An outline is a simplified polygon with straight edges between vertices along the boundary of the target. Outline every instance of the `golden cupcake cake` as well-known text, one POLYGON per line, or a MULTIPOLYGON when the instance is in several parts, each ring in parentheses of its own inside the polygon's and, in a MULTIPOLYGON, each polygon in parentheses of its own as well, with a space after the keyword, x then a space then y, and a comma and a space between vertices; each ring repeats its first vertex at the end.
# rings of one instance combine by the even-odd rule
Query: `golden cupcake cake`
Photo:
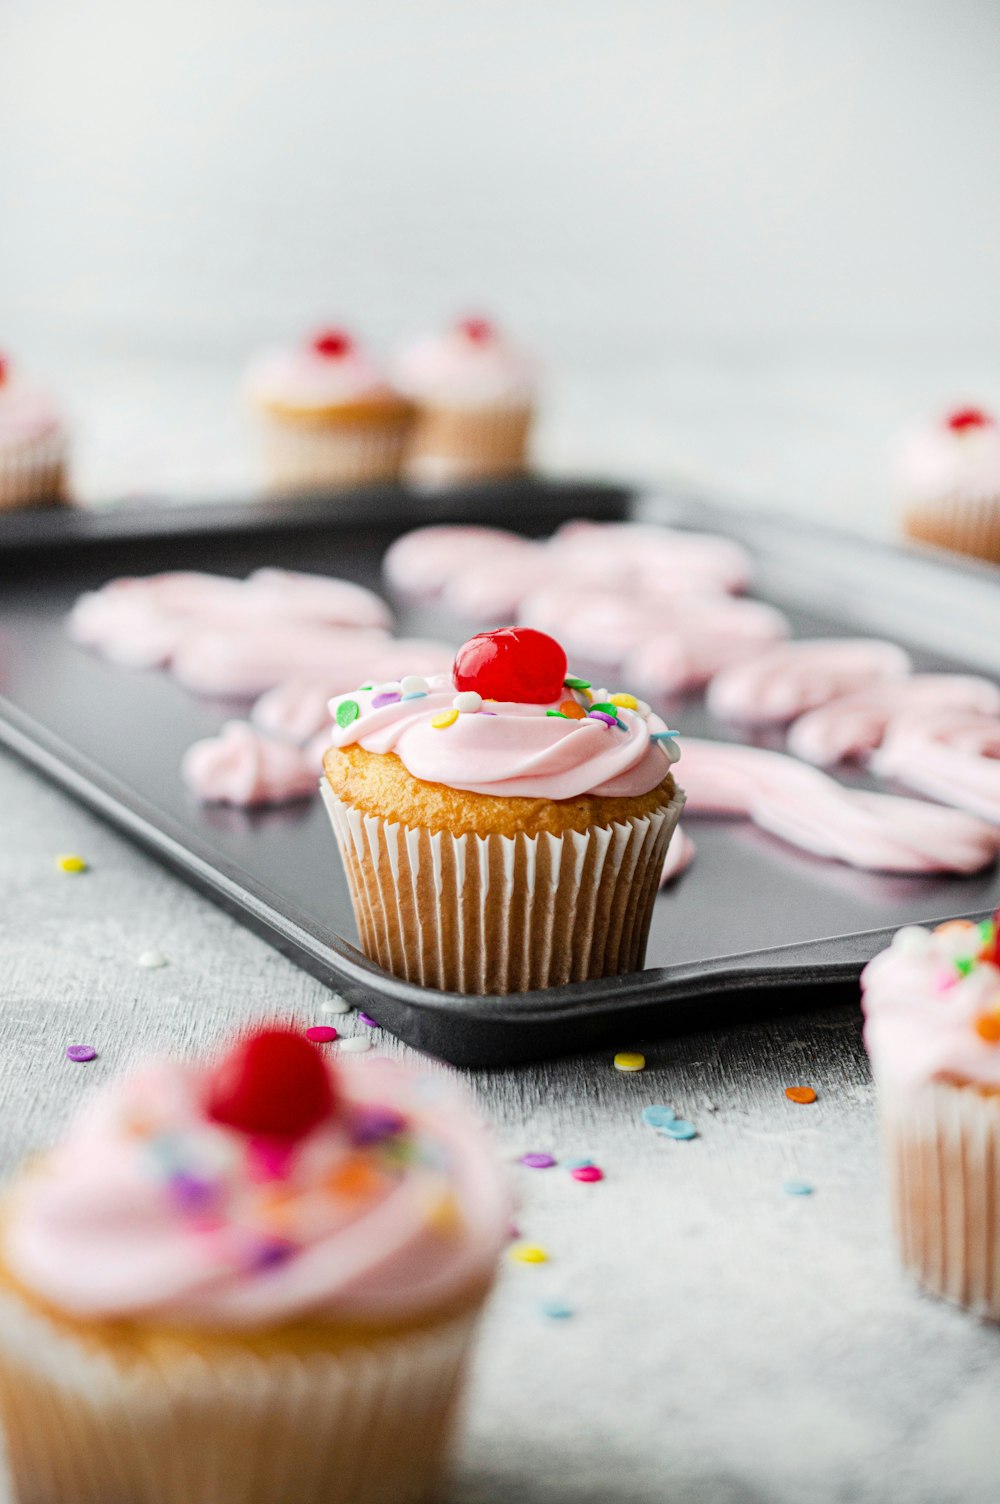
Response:
POLYGON ((684 802, 671 771, 679 754, 674 735, 644 702, 627 692, 599 690, 567 670, 566 655, 554 638, 532 629, 506 628, 479 634, 460 648, 451 674, 368 685, 330 701, 334 728, 321 785, 348 877, 362 949, 389 972, 430 987, 467 993, 508 993, 637 970, 643 965, 654 901, 667 847, 684 802))
POLYGON ((252 362, 245 380, 245 392, 258 420, 266 485, 278 492, 335 489, 395 478, 399 473, 412 415, 411 406, 388 382, 371 359, 344 329, 325 329, 295 347, 266 350, 252 362))
POLYGON ((413 402, 416 415, 408 443, 406 469, 411 479, 433 485, 474 481, 519 473, 528 468, 528 447, 536 400, 537 375, 534 361, 499 330, 495 324, 483 318, 466 318, 440 334, 427 335, 401 352, 393 370, 399 387, 413 402))
POLYGON ((23 376, 11 361, 0 355, 0 512, 66 501, 67 434, 60 411, 48 393, 23 376))
POLYGON ((0 1404, 18 1504, 202 1504, 353 1504, 360 1498, 388 1504, 420 1504, 437 1496, 473 1333, 508 1229, 509 1199, 486 1132, 444 1079, 416 1074, 382 1058, 331 1065, 318 1046, 295 1032, 272 1029, 240 1043, 214 1068, 166 1062, 152 1065, 100 1094, 57 1147, 29 1167, 6 1195, 0 1222, 0 1404))
POLYGON ((1000 564, 1000 428, 995 417, 978 406, 966 406, 914 427, 900 438, 894 453, 894 490, 904 533, 916 540, 1000 564))
POLYGON ((1000 1202, 996 1193, 1000 1162, 1000 949, 998 943, 999 912, 981 921, 951 920, 932 930, 908 926, 897 933, 891 946, 871 960, 862 977, 865 1038, 880 1103, 894 1224, 904 1265, 927 1290, 994 1320, 1000 1319, 1000 1202))

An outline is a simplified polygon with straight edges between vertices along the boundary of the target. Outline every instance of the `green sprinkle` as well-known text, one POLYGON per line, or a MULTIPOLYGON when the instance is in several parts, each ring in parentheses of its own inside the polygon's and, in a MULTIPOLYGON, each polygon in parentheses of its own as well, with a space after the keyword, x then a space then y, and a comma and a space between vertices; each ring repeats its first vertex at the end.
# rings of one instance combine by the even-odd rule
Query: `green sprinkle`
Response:
POLYGON ((565 687, 572 689, 577 689, 582 690, 591 688, 591 682, 583 678, 571 675, 564 678, 563 682, 565 687))
POLYGON ((369 691, 374 688, 374 684, 369 682, 359 686, 359 691, 369 691))
POLYGON ((616 721, 618 718, 618 707, 608 702, 599 702, 592 704, 589 708, 590 711, 597 711, 612 716, 616 721))
POLYGON ((550 717, 569 719, 564 713, 556 709, 548 709, 545 714, 550 717))
POLYGON ((360 711, 358 704, 352 700, 345 700, 338 705, 335 715, 338 726, 345 729, 359 717, 360 711))
POLYGON ((955 967, 960 976, 964 977, 970 975, 975 968, 976 964, 974 958, 963 957, 955 960, 955 967))

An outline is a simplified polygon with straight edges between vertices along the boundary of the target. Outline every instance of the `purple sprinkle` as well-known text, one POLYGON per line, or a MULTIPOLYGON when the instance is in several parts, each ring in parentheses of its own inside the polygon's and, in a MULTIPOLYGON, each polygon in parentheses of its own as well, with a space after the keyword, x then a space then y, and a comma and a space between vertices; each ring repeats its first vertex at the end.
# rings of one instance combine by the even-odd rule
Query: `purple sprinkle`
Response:
POLYGON ((368 1027, 375 1028, 380 1027, 377 1022, 370 1016, 363 1012, 359 1011, 358 1016, 359 1020, 368 1027))
POLYGON ((381 1142, 402 1132, 406 1127, 406 1121, 403 1115, 393 1109, 376 1105, 358 1106, 352 1116, 350 1131, 352 1142, 357 1146, 365 1146, 381 1142))
POLYGON ((260 1270, 276 1267, 286 1262, 291 1258, 295 1251, 294 1247, 287 1242, 275 1239, 262 1242, 254 1252, 252 1258, 251 1267, 260 1270))
POLYGON ((482 714, 480 715, 496 717, 497 713, 495 712, 490 712, 485 710, 478 713, 482 714))
POLYGON ((82 1044, 68 1046, 65 1051, 66 1057, 74 1063, 87 1063, 97 1058, 97 1050, 89 1045, 82 1044))
POLYGON ((212 1208, 218 1199, 218 1185, 183 1172, 178 1172, 170 1176, 169 1187, 172 1198, 180 1210, 195 1214, 204 1212, 212 1208))
POLYGON ((400 702, 401 696, 398 691, 387 691, 374 696, 370 703, 372 709, 377 709, 392 704, 400 702))
POLYGON ((618 725, 617 718, 601 711, 592 710, 588 712, 588 718, 600 720, 610 727, 618 725))
POLYGON ((558 1161, 550 1154, 545 1152, 531 1152, 521 1156, 520 1163, 531 1168, 542 1169, 554 1167, 558 1161))

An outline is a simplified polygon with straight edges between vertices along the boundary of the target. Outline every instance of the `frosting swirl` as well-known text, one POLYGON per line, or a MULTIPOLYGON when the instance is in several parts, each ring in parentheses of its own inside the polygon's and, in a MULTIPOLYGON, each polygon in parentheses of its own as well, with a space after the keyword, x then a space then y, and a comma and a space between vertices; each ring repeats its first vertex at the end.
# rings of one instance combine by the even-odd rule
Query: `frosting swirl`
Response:
POLYGON ((614 719, 596 708, 611 703, 605 691, 567 690, 561 698, 543 704, 482 700, 479 695, 457 695, 451 676, 436 675, 410 688, 411 680, 368 687, 331 700, 332 746, 339 748, 355 744, 372 753, 395 753, 415 778, 472 793, 557 800, 586 796, 632 797, 648 793, 663 781, 680 754, 664 723, 631 695, 613 698, 634 703, 615 705, 614 719), (575 707, 571 717, 559 712, 568 702, 575 707))
POLYGON ((443 1078, 415 1074, 384 1058, 327 1067, 333 1108, 294 1140, 254 1135, 210 1115, 211 1072, 180 1064, 156 1064, 104 1092, 14 1195, 4 1236, 4 1255, 16 1278, 62 1310, 83 1318, 143 1316, 175 1324, 258 1329, 311 1315, 363 1323, 418 1315, 460 1296, 466 1287, 488 1278, 506 1235, 509 1204, 487 1134, 443 1078))

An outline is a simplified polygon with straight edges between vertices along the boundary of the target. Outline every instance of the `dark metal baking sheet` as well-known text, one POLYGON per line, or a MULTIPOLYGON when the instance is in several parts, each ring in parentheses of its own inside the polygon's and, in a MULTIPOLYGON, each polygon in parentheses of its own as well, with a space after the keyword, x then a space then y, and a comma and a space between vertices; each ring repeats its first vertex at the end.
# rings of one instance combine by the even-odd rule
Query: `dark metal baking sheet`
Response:
MULTIPOLYGON (((335 844, 319 801, 258 813, 199 807, 181 785, 177 770, 184 747, 245 708, 238 703, 195 699, 160 672, 117 669, 71 644, 62 619, 78 593, 116 574, 193 566, 238 575, 265 563, 337 573, 380 588, 379 563, 386 543, 408 527, 431 520, 490 521, 542 535, 570 516, 621 517, 631 504, 625 488, 524 481, 428 497, 390 486, 336 498, 200 507, 137 507, 96 514, 40 512, 0 520, 0 741, 92 807, 406 1041, 457 1064, 492 1066, 752 1017, 758 1013, 855 997, 859 969, 897 925, 988 911, 1000 902, 997 871, 966 878, 896 877, 865 873, 801 853, 740 821, 699 819, 688 824, 699 849, 695 866, 657 901, 646 972, 507 998, 465 998, 398 981, 367 961, 350 943, 356 933, 335 844)), ((1000 594, 995 571, 866 543, 830 532, 668 498, 640 503, 644 515, 735 535, 757 555, 762 596, 787 610, 799 635, 880 631, 909 647, 920 667, 996 670, 1000 594)), ((670 704, 671 719, 689 734, 727 735, 695 697, 670 704)), ((401 630, 462 639, 464 627, 429 610, 401 609, 401 630)), ((867 775, 852 771, 844 780, 867 786, 867 775)))

